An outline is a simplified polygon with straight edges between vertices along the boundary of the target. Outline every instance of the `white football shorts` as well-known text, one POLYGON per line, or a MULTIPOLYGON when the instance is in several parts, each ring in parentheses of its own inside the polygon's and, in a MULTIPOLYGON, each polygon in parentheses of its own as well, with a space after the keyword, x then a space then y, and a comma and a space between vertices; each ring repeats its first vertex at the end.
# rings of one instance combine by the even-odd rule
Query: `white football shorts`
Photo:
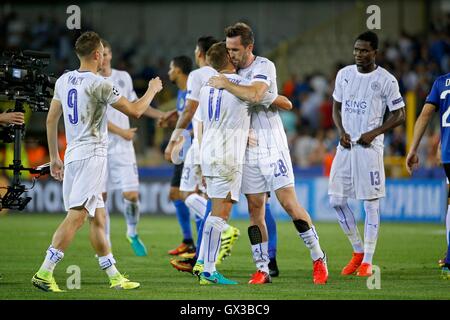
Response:
POLYGON ((338 145, 336 154, 332 164, 330 175, 328 194, 342 197, 346 197, 361 200, 370 200, 385 197, 385 175, 383 157, 383 149, 376 146, 364 147, 358 144, 354 144, 350 149, 346 149, 340 145, 338 145))
POLYGON ((273 149, 247 148, 243 170, 242 193, 247 194, 252 194, 263 193, 271 191, 275 191, 284 187, 295 186, 293 169, 290 154, 288 149, 273 149), (251 149, 260 149, 256 152, 251 149))
POLYGON ((208 197, 211 199, 214 198, 225 199, 231 192, 231 199, 238 203, 240 195, 242 178, 242 172, 235 172, 232 179, 225 177, 212 177, 206 176, 205 178, 207 187, 206 188, 208 197))
POLYGON ((124 157, 122 154, 109 154, 108 157, 108 166, 107 183, 103 191, 121 190, 122 192, 139 191, 139 179, 137 166, 135 156, 134 157, 124 157), (125 158, 128 158, 129 161, 125 161, 125 158))
POLYGON ((107 168, 107 158, 103 156, 93 156, 83 160, 74 161, 66 164, 64 169, 63 190, 63 194, 64 206, 67 211, 72 208, 83 206, 87 209, 89 216, 94 217, 96 208, 103 208, 104 204, 102 196, 102 192, 106 182, 107 168))

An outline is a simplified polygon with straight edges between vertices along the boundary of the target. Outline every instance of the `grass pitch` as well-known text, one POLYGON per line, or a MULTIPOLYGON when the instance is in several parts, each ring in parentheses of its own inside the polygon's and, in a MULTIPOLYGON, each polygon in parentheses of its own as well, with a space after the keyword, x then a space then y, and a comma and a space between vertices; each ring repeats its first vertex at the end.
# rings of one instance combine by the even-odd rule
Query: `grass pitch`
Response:
POLYGON ((46 293, 34 288, 30 281, 42 262, 53 233, 63 218, 60 214, 46 215, 11 213, 0 217, 0 273, 4 277, 0 281, 0 300, 13 299, 98 299, 207 300, 213 299, 230 300, 294 300, 313 299, 317 300, 332 299, 450 299, 450 281, 441 280, 437 262, 446 248, 444 225, 434 224, 412 224, 382 223, 374 263, 381 268, 381 289, 369 290, 365 279, 354 276, 344 278, 339 272, 351 257, 351 246, 337 223, 316 223, 322 247, 328 254, 329 280, 326 286, 315 286, 312 282, 312 264, 308 252, 291 222, 283 221, 278 222, 278 261, 280 276, 273 279, 273 284, 254 286, 246 284, 254 270, 247 233, 247 221, 232 221, 241 231, 241 237, 236 243, 232 253, 218 268, 224 275, 239 282, 238 286, 200 286, 195 276, 176 271, 169 263, 168 250, 178 245, 181 239, 179 227, 175 217, 145 216, 141 218, 139 230, 142 239, 149 249, 149 257, 135 257, 125 237, 126 224, 122 216, 116 214, 111 218, 113 251, 119 271, 129 274, 131 280, 141 282, 139 290, 127 291, 116 291, 109 288, 106 274, 100 270, 88 239, 88 223, 84 225, 55 271, 55 277, 61 289, 66 289, 66 279, 71 275, 65 272, 71 264, 79 266, 81 271, 81 289, 68 291, 60 294, 46 293))

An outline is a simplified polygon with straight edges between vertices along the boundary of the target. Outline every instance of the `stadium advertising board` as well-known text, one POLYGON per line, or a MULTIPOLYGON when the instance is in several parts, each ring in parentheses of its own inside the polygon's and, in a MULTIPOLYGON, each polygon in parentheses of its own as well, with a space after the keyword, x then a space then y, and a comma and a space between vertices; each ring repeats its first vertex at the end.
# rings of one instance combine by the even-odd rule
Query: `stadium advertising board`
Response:
MULTIPOLYGON (((443 219, 446 200, 446 188, 444 180, 428 179, 401 180, 387 179, 386 186, 386 198, 381 200, 381 219, 395 221, 418 221, 438 222, 443 219)), ((310 213, 315 221, 335 221, 335 214, 329 205, 328 190, 328 178, 308 178, 296 180, 296 192, 301 203, 310 213)), ((171 215, 175 214, 175 208, 168 198, 170 185, 170 176, 159 176, 155 177, 145 176, 140 178, 141 210, 142 214, 160 214, 171 215)), ((62 184, 53 180, 37 181, 35 187, 27 193, 33 198, 26 208, 26 212, 65 212, 62 197, 62 184)), ((120 212, 123 203, 120 191, 109 192, 108 201, 109 212, 120 212)), ((245 197, 241 195, 241 201, 233 208, 233 218, 247 219, 248 215, 247 204, 245 197)), ((271 202, 272 212, 277 219, 288 219, 288 215, 283 210, 272 192, 271 202)), ((357 219, 364 218, 362 203, 349 199, 349 204, 357 219)))

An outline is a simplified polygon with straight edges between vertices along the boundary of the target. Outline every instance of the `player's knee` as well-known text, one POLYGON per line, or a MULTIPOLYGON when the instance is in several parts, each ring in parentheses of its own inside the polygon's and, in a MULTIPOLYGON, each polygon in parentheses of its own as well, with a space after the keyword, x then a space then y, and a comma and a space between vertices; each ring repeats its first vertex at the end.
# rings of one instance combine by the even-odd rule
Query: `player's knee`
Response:
POLYGON ((292 216, 295 212, 298 212, 298 210, 296 210, 298 206, 298 201, 297 203, 296 199, 292 199, 288 198, 290 199, 284 199, 280 201, 280 203, 283 208, 288 214, 292 216))
POLYGON ((137 202, 139 199, 139 193, 136 191, 132 191, 128 192, 125 192, 123 193, 123 197, 127 200, 131 202, 137 202))
POLYGON ((187 199, 189 199, 189 195, 193 194, 191 193, 193 192, 180 191, 179 194, 180 199, 184 201, 185 201, 186 205, 187 203, 187 199))
POLYGON ((365 200, 364 203, 364 209, 366 213, 378 213, 379 211, 379 199, 374 199, 376 200, 365 200))
POLYGON ((251 212, 253 212, 259 210, 265 206, 265 201, 264 197, 255 197, 251 196, 247 198, 249 210, 251 212))
POLYGON ((347 205, 347 200, 345 197, 341 197, 331 196, 330 199, 330 206, 333 208, 338 209, 336 208, 341 208, 347 205))
POLYGON ((169 192, 169 198, 171 201, 180 200, 180 192, 178 188, 171 187, 170 191, 169 192))

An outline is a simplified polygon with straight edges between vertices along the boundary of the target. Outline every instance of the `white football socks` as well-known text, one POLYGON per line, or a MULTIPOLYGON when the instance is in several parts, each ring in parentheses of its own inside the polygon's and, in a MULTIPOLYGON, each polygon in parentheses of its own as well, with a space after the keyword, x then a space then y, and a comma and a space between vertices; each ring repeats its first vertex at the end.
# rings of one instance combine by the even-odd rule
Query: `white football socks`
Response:
POLYGON ((50 245, 46 252, 46 256, 43 263, 40 268, 38 272, 44 272, 53 273, 57 263, 63 259, 64 255, 63 251, 57 249, 50 245))
POLYGON ((377 200, 364 201, 364 209, 366 214, 364 236, 364 254, 363 263, 367 263, 372 264, 372 261, 376 246, 378 235, 380 221, 379 204, 379 199, 375 199, 377 200))
POLYGON ((349 206, 346 198, 341 197, 331 196, 330 200, 330 204, 335 210, 337 215, 338 221, 342 229, 347 236, 353 248, 353 251, 357 253, 362 253, 364 252, 362 240, 356 223, 354 215, 349 206))
POLYGON ((98 258, 101 269, 106 271, 105 272, 107 273, 108 277, 111 277, 117 275, 119 272, 115 266, 116 261, 115 260, 111 252, 108 255, 104 256, 98 258))
POLYGON ((305 232, 301 233, 299 233, 300 236, 303 240, 305 244, 310 251, 311 257, 313 261, 315 261, 320 258, 324 258, 324 254, 320 246, 319 242, 319 238, 315 230, 314 226, 311 226, 311 228, 305 232))
POLYGON ((127 236, 132 237, 136 235, 137 233, 137 225, 139 221, 140 214, 139 209, 139 201, 133 202, 126 199, 124 199, 124 213, 123 213, 126 219, 127 227, 127 236))
POLYGON ((207 272, 211 274, 216 271, 216 266, 215 266, 220 247, 221 241, 221 235, 225 222, 225 220, 219 217, 210 215, 206 220, 203 232, 202 246, 204 250, 203 257, 204 255, 204 272, 207 272))
POLYGON ((253 260, 258 270, 265 271, 263 272, 269 273, 269 270, 268 265, 270 261, 268 253, 268 241, 257 244, 251 246, 252 250, 253 260))

